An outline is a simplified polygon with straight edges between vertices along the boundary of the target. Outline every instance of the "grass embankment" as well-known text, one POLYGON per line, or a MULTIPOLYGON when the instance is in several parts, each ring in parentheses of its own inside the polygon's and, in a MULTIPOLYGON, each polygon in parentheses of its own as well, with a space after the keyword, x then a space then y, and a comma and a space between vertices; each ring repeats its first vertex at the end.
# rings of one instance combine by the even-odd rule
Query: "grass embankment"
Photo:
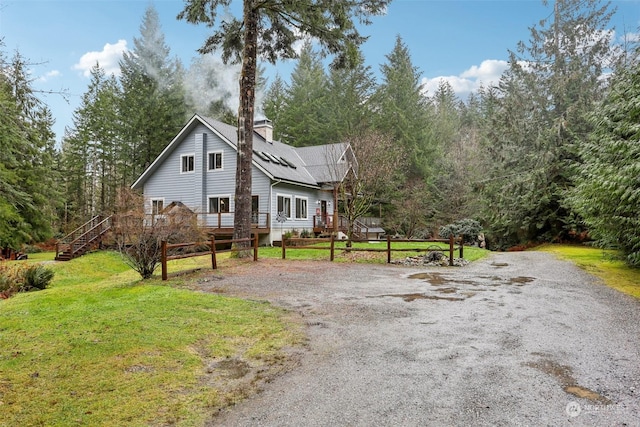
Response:
MULTIPOLYGON (((292 322, 287 322, 285 313, 266 304, 179 289, 157 279, 142 282, 113 252, 99 252, 65 263, 50 264, 57 274, 50 289, 15 296, 0 303, 0 426, 44 425, 50 426, 97 425, 105 426, 200 425, 213 410, 241 398, 247 390, 227 390, 223 377, 216 383, 206 382, 207 366, 218 360, 238 358, 254 367, 272 362, 281 357, 282 348, 302 342, 302 331, 292 322)), ((30 256, 29 262, 53 258, 52 253, 30 256)))
POLYGON ((628 266, 624 261, 622 256, 618 251, 610 250, 606 250, 580 245, 568 245, 546 244, 534 249, 552 253, 561 258, 571 261, 586 271, 602 279, 604 283, 608 286, 640 299, 640 269, 635 269, 628 266))

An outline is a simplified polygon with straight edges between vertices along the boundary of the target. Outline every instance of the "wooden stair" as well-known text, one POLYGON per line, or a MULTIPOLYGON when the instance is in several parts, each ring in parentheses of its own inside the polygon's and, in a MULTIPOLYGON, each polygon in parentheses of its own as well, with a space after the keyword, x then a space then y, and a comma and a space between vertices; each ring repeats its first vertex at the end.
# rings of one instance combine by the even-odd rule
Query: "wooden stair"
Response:
POLYGON ((105 234, 111 229, 112 221, 112 216, 105 217, 101 215, 97 215, 87 222, 66 236, 59 240, 56 244, 56 255, 55 260, 60 261, 67 261, 81 256, 90 250, 94 249, 100 245, 105 234))

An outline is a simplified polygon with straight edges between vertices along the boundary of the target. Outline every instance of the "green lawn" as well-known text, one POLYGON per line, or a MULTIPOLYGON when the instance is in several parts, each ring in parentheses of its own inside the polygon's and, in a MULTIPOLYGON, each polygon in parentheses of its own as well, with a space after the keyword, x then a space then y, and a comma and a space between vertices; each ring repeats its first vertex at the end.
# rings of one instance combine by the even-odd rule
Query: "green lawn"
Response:
MULTIPOLYGON (((50 289, 15 296, 0 303, 0 426, 42 425, 47 426, 97 425, 105 426, 200 425, 213 410, 236 400, 247 390, 228 392, 202 380, 208 362, 228 358, 241 358, 254 367, 282 358, 281 348, 302 343, 303 334, 299 326, 287 320, 286 313, 267 304, 177 289, 172 281, 162 282, 156 278, 142 282, 113 252, 98 252, 69 262, 51 264, 57 273, 50 289)), ((53 258, 53 254, 39 254, 30 258, 29 263, 53 258)))
POLYGON ((640 299, 640 269, 631 268, 624 262, 623 258, 619 252, 611 250, 604 250, 592 247, 581 245, 567 245, 547 244, 533 249, 552 253, 561 258, 571 261, 588 272, 602 279, 606 285, 640 299))

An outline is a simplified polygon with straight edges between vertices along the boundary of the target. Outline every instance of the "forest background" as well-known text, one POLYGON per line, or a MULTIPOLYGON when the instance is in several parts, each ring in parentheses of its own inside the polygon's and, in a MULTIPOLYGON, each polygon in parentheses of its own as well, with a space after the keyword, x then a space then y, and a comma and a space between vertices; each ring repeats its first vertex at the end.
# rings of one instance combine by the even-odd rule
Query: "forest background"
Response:
MULTIPOLYGON (((637 47, 630 41, 615 41, 607 27, 615 11, 609 4, 590 0, 564 0, 553 3, 553 12, 531 28, 530 38, 509 52, 509 65, 497 85, 482 87, 465 99, 458 99, 450 85, 444 81, 432 95, 424 96, 420 74, 404 41, 398 36, 377 77, 362 58, 353 69, 338 70, 328 67, 310 39, 304 46, 289 78, 260 79, 264 95, 258 106, 263 115, 273 121, 275 138, 296 146, 355 140, 361 135, 384 134, 403 152, 404 164, 388 177, 388 184, 375 189, 377 202, 371 214, 382 218, 386 231, 419 238, 436 233, 440 226, 465 218, 477 219, 483 226, 491 249, 502 249, 533 242, 593 239, 602 245, 623 249, 630 265, 640 265, 640 79, 637 47)), ((227 83, 205 54, 193 61, 187 70, 165 43, 156 10, 150 5, 141 20, 140 34, 121 61, 119 77, 106 73, 98 64, 91 70, 90 83, 59 146, 54 139, 52 113, 33 86, 28 60, 17 51, 10 57, 0 44, 0 138, 0 248, 39 242, 73 229, 93 215, 111 213, 119 192, 131 185, 195 112, 236 125, 238 115, 225 104, 227 83), (220 99, 197 100, 186 91, 183 82, 196 79, 219 91, 220 99)))

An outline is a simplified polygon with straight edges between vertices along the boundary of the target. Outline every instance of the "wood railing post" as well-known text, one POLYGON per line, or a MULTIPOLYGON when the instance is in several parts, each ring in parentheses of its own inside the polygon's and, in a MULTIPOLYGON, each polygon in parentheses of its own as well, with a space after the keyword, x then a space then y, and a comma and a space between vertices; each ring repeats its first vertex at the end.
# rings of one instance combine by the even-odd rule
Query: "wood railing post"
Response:
POLYGON ((282 258, 283 260, 286 259, 285 236, 286 235, 282 234, 281 241, 282 254, 282 258))
POLYGON ((387 263, 391 263, 391 236, 389 235, 387 235, 387 263))
POLYGON ((212 269, 217 269, 216 251, 215 240, 215 235, 213 235, 211 239, 211 249, 212 265, 212 269))
POLYGON ((335 241, 335 234, 333 233, 331 234, 330 247, 330 261, 334 261, 335 241))
POLYGON ((449 246, 450 244, 449 253, 449 266, 453 266, 454 264, 454 244, 455 240, 453 234, 449 236, 449 246))
POLYGON ((257 261, 258 261, 258 233, 255 233, 254 236, 254 262, 257 261))
POLYGON ((161 253, 162 275, 162 281, 166 281, 168 277, 167 270, 167 241, 162 240, 161 245, 161 253))
POLYGON ((461 236, 460 239, 459 257, 462 259, 464 256, 464 251, 463 253, 464 245, 464 236, 461 236))

